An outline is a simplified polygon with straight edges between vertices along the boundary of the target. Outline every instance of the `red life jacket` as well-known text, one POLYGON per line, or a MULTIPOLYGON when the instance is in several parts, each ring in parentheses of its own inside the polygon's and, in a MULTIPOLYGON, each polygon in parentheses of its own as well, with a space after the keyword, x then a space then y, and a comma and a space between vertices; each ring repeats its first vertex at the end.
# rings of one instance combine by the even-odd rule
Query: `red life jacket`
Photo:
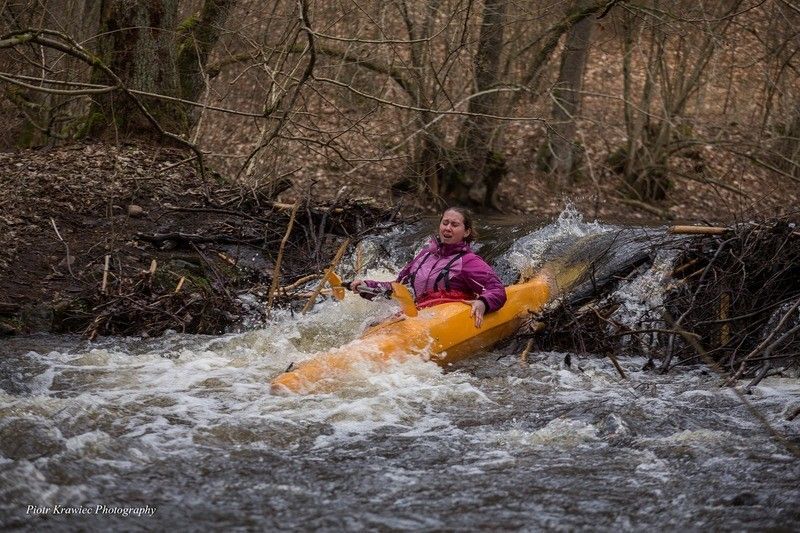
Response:
POLYGON ((463 291, 456 289, 443 289, 427 293, 417 299, 416 303, 417 309, 422 309, 444 303, 470 300, 474 299, 474 295, 471 295, 463 291))

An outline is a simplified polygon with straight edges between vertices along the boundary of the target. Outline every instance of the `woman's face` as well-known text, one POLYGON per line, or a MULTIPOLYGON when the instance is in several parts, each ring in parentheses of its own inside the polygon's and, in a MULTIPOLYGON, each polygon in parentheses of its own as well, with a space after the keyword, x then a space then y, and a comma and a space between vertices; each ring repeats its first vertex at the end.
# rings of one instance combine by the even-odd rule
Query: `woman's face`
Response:
POLYGON ((450 244, 462 242, 470 234, 470 230, 465 228, 463 215, 457 211, 450 210, 445 211, 440 222, 439 231, 440 240, 444 243, 450 244))

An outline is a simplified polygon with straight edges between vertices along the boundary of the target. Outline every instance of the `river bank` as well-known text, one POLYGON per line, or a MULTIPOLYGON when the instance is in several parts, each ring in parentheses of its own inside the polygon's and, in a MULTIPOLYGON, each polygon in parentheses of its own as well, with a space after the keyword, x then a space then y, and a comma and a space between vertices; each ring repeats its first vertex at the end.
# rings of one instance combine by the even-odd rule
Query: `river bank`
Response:
POLYGON ((0 154, 0 175, 4 176, 0 199, 0 334, 28 333, 38 331, 75 332, 87 335, 134 334, 157 335, 168 329, 196 333, 219 333, 241 322, 244 316, 260 313, 271 289, 281 299, 279 288, 325 267, 344 238, 358 236, 378 224, 391 224, 396 213, 365 199, 348 195, 320 200, 300 192, 286 204, 277 197, 293 183, 284 179, 255 188, 237 186, 210 171, 204 180, 181 150, 133 145, 79 144, 47 150, 29 150, 0 154), (274 272, 280 273, 277 288, 271 288, 274 272), (256 299, 237 298, 245 293, 255 295, 256 299), (291 219, 293 230, 286 236, 291 219), (292 214, 295 200, 299 208, 292 214))

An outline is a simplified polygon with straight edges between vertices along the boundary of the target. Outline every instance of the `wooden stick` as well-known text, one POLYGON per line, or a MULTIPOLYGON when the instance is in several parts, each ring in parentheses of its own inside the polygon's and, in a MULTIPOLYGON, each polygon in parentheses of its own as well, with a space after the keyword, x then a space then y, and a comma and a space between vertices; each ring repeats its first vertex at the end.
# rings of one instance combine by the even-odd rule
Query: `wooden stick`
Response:
POLYGON ((724 227, 702 226, 675 225, 669 228, 669 233, 676 234, 710 235, 721 235, 731 230, 724 227))
POLYGON ((728 292, 722 292, 720 296, 719 315, 720 321, 723 321, 720 327, 720 346, 724 346, 728 344, 730 340, 730 323, 728 322, 731 300, 731 294, 728 292))
POLYGON ((685 263, 677 268, 673 270, 672 275, 674 277, 676 276, 687 269, 693 266, 699 262, 699 259, 695 258, 685 263))
POLYGON ((67 243, 62 237, 57 227, 55 220, 51 216, 50 220, 56 234, 58 238, 64 245, 66 249, 66 265, 71 277, 75 278, 74 274, 71 267, 71 262, 72 258, 69 247, 67 243))
POLYGON ((180 291, 185 281, 185 276, 181 276, 181 277, 176 287, 174 292, 177 293, 180 291))
POLYGON ((101 291, 102 295, 107 293, 107 287, 108 279, 110 264, 110 258, 111 258, 110 254, 105 255, 105 260, 102 280, 101 291))
POLYGON ((217 256, 228 263, 233 266, 236 266, 236 261, 232 258, 226 254, 220 251, 216 252, 217 256))
MULTIPOLYGON (((320 281, 305 305, 302 311, 302 314, 306 314, 308 310, 312 308, 314 303, 322 288, 327 281, 324 276, 320 281)), ((327 270, 332 272, 338 265, 338 264, 350 243, 350 239, 346 239, 339 248, 335 256, 327 270)))
MULTIPOLYGON (((530 333, 537 333, 541 331, 545 328, 545 324, 543 322, 532 320, 527 323, 527 328, 530 333)), ((534 339, 530 338, 525 348, 520 356, 520 363, 523 364, 527 363, 527 358, 529 353, 533 347, 534 339)))
POLYGON ((623 370, 616 357, 610 352, 609 352, 605 355, 607 355, 618 372, 623 379, 627 379, 627 378, 623 370))
POLYGON ((285 247, 288 240, 294 224, 297 212, 300 206, 301 201, 298 199, 292 208, 289 222, 285 233, 279 247, 278 255, 276 260, 268 296, 267 308, 266 312, 268 319, 270 316, 275 294, 279 285, 280 272, 280 268, 285 247))
POLYGON ((284 287, 281 287, 280 290, 285 293, 290 290, 295 289, 301 285, 314 279, 318 279, 322 276, 319 274, 310 274, 300 278, 294 282, 284 287))
POLYGON ((526 346, 520 356, 520 363, 523 365, 527 363, 527 359, 528 355, 532 348, 534 343, 534 339, 530 338, 532 339, 529 339, 526 346))
POLYGON ((363 247, 362 245, 363 241, 359 241, 359 242, 356 246, 355 254, 354 269, 354 274, 357 278, 359 276, 363 267, 363 247))

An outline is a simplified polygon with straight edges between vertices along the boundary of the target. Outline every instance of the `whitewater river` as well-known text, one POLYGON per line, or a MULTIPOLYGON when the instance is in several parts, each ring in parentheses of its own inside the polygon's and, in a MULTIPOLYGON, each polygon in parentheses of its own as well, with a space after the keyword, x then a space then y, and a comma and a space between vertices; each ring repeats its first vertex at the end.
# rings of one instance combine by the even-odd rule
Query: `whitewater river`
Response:
MULTIPOLYGON (((666 375, 641 370, 645 358, 621 359, 629 379, 622 379, 607 359, 571 353, 568 366, 563 353, 530 353, 526 365, 509 349, 490 352, 447 370, 420 359, 398 363, 381 373, 357 369, 333 392, 303 396, 270 395, 268 382, 292 363, 355 338, 372 318, 393 312, 391 302, 372 303, 350 296, 342 302, 324 302, 306 317, 279 314, 271 323, 243 333, 214 337, 169 334, 159 339, 106 339, 90 343, 77 337, 50 336, 19 337, 0 341, 0 525, 38 530, 238 529, 243 530, 490 530, 797 529, 800 522, 800 460, 775 439, 730 390, 719 388, 719 378, 702 367, 677 368, 666 375)), ((747 399, 779 433, 800 443, 800 419, 785 419, 800 402, 800 379, 772 377, 764 380, 747 399)))

